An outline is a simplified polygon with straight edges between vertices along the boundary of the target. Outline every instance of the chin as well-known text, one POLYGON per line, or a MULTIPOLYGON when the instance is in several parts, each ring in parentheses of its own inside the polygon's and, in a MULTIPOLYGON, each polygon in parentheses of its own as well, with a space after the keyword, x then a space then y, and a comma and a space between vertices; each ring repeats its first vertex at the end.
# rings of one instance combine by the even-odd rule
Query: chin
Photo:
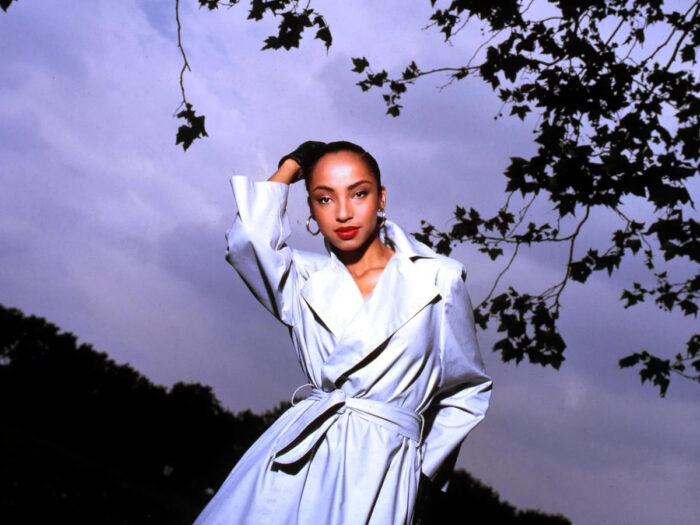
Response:
POLYGON ((363 244, 355 239, 345 240, 334 238, 333 239, 329 239, 329 241, 333 247, 337 250, 347 252, 353 251, 360 247, 363 244))
POLYGON ((358 235, 351 239, 347 240, 340 239, 335 234, 330 238, 326 237, 332 245, 338 250, 348 252, 355 251, 372 242, 373 238, 373 235, 365 236, 361 236, 361 232, 358 232, 358 235))

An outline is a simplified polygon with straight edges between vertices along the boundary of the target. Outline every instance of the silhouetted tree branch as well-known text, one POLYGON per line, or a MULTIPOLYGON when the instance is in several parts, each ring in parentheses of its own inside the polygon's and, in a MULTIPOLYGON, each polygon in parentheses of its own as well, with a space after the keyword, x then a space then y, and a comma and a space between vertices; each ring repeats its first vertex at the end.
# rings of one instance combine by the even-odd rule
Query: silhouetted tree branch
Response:
POLYGON ((184 105, 185 109, 176 113, 176 117, 184 119, 187 122, 179 127, 176 138, 176 145, 181 143, 185 152, 194 141, 199 138, 208 136, 204 126, 205 118, 203 115, 197 116, 191 103, 188 102, 185 91, 184 78, 185 71, 191 71, 185 50, 182 43, 182 28, 180 18, 180 0, 175 0, 175 12, 177 27, 177 44, 182 56, 183 62, 179 77, 179 83, 181 91, 182 100, 178 110, 184 105))

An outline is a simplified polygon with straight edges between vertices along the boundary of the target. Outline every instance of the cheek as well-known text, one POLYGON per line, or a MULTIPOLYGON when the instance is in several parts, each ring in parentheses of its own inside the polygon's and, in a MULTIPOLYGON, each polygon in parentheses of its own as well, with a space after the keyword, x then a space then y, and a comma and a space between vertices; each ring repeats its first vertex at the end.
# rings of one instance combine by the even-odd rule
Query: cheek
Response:
POLYGON ((369 217, 376 216, 379 208, 379 204, 377 198, 368 198, 365 202, 362 208, 363 215, 369 217))
POLYGON ((333 213, 330 206, 322 206, 315 204, 312 207, 312 211, 317 223, 322 227, 327 224, 333 221, 333 213))

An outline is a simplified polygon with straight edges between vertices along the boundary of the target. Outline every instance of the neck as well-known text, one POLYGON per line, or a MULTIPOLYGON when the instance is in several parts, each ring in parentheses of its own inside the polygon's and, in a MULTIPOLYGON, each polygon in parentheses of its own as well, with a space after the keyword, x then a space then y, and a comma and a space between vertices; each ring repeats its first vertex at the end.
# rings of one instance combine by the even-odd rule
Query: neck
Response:
POLYGON ((354 250, 348 251, 342 251, 332 246, 333 252, 344 265, 349 268, 354 268, 358 270, 380 266, 384 266, 395 252, 382 243, 377 230, 363 245, 354 250))

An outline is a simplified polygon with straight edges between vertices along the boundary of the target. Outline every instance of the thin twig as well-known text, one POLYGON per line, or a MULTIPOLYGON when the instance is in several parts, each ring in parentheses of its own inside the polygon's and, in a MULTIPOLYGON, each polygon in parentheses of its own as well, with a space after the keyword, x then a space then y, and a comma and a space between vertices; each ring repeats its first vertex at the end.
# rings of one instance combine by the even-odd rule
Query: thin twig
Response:
POLYGON ((603 46, 607 48, 611 41, 625 22, 625 18, 622 18, 615 29, 614 30, 606 41, 605 42, 603 46))
POLYGON ((515 192, 515 190, 511 190, 508 194, 506 200, 504 204, 499 211, 507 211, 510 203, 510 201, 515 192))
POLYGON ((469 15, 463 22, 460 27, 459 27, 453 32, 452 33, 450 39, 455 36, 462 31, 469 21, 471 17, 469 15))
MULTIPOLYGON (((686 29, 682 34, 678 40, 675 46, 671 56, 668 61, 664 68, 667 72, 675 60, 680 47, 683 42, 690 31, 690 29, 686 29)), ((697 16, 698 11, 700 8, 700 3, 696 3, 695 13, 693 17, 697 16)))
POLYGON ((506 235, 506 237, 510 237, 514 234, 516 229, 521 225, 525 218, 530 207, 538 196, 538 194, 534 194, 528 203, 522 208, 518 212, 519 217, 517 221, 506 235))
POLYGON ((472 56, 467 63, 465 67, 470 67, 473 61, 481 50, 503 32, 505 30, 500 30, 495 33, 489 38, 483 42, 477 47, 472 56))
POLYGON ((579 223, 575 231, 572 235, 567 263, 567 268, 565 276, 559 285, 559 289, 554 298, 555 312, 558 316, 560 305, 560 297, 570 276, 570 265, 573 259, 573 252, 576 239, 583 225, 588 219, 590 211, 590 205, 586 207, 586 212, 583 218, 579 223))
POLYGON ((700 374, 695 375, 691 375, 687 374, 675 369, 671 368, 670 371, 671 372, 675 373, 687 379, 690 379, 694 381, 700 381, 700 374))
POLYGON ((473 67, 444 67, 432 69, 433 70, 419 71, 412 79, 417 78, 421 76, 425 76, 441 72, 458 72, 466 70, 474 70, 478 69, 478 65, 473 67))
MULTIPOLYGON (((628 224, 632 222, 631 218, 630 220, 617 206, 613 208, 613 212, 614 211, 624 219, 628 224)), ((649 250, 653 249, 651 245, 644 234, 640 232, 638 235, 642 242, 646 245, 649 250)))
MULTIPOLYGON (((662 49, 667 46, 671 39, 678 29, 674 27, 674 28, 668 36, 665 41, 660 44, 654 51, 653 53, 642 61, 642 64, 645 64, 652 59, 662 49)), ((694 7, 696 12, 693 16, 697 16, 698 8, 700 8, 700 2, 696 1, 683 15, 684 20, 694 7)), ((688 30, 686 30, 677 43, 676 48, 671 59, 675 59, 675 56, 678 50, 679 45, 688 33, 688 30)), ((667 69, 672 62, 671 60, 665 69, 667 69)))
POLYGON ((534 0, 530 0, 530 1, 526 7, 525 7, 521 13, 521 15, 523 15, 530 9, 534 2, 534 0))
POLYGON ((185 51, 182 43, 181 34, 182 28, 179 13, 179 0, 175 0, 175 10, 177 26, 177 44, 183 59, 183 65, 180 72, 179 81, 182 97, 182 101, 179 107, 188 103, 187 101, 184 84, 184 75, 186 70, 191 71, 185 51))
POLYGON ((503 276, 509 269, 515 259, 519 249, 520 243, 517 243, 510 259, 506 265, 496 278, 491 289, 487 295, 480 303, 477 307, 477 309, 482 307, 491 297, 498 285, 500 281, 503 276))

